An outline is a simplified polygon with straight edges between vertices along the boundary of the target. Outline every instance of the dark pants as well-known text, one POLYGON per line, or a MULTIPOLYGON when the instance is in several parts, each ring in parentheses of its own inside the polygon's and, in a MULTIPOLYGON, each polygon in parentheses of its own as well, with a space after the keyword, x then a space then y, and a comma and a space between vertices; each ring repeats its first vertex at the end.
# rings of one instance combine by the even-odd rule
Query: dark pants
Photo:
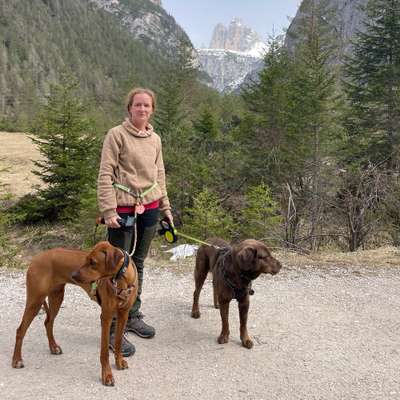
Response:
MULTIPOLYGON (((156 231, 159 217, 159 208, 147 210, 142 214, 137 214, 136 226, 137 236, 135 252, 132 256, 132 259, 137 268, 139 284, 137 298, 129 313, 130 318, 138 315, 141 304, 141 300, 140 296, 142 292, 144 261, 147 256, 152 240, 156 231)), ((108 241, 115 246, 124 249, 130 254, 133 248, 135 237, 135 228, 133 227, 108 228, 108 241)), ((119 213, 122 218, 130 214, 119 213)))

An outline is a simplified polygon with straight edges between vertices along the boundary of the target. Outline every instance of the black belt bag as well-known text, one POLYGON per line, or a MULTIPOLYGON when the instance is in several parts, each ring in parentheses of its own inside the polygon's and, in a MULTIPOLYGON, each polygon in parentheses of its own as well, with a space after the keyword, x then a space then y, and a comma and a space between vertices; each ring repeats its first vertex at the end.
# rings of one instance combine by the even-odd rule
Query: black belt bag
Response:
POLYGON ((117 221, 121 227, 133 227, 136 221, 136 216, 134 215, 120 215, 117 221))

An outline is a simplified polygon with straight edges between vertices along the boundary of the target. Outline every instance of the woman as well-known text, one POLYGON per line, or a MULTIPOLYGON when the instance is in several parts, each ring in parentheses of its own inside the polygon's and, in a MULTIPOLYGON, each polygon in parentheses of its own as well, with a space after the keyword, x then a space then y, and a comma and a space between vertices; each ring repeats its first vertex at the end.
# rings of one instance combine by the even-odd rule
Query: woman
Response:
MULTIPOLYGON (((156 101, 154 93, 149 89, 135 88, 128 94, 127 103, 127 110, 129 115, 122 124, 111 129, 107 134, 104 140, 98 179, 98 204, 108 229, 108 240, 112 245, 122 248, 132 254, 132 258, 138 270, 139 280, 138 297, 130 312, 125 331, 131 331, 144 338, 152 338, 155 334, 155 329, 143 321, 143 316, 140 312, 144 262, 157 226, 160 212, 173 223, 171 209, 166 190, 165 175, 160 137, 154 132, 149 120, 155 110, 156 101)), ((124 335, 122 343, 122 352, 125 357, 135 354, 135 347, 124 335)), ((110 348, 114 349, 114 341, 115 321, 113 321, 110 333, 110 348)))

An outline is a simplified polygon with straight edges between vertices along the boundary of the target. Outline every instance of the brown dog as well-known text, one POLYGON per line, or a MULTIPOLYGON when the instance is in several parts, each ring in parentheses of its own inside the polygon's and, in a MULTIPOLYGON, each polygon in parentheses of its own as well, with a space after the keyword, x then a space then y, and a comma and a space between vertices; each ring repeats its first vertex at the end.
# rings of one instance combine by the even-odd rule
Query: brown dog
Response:
POLYGON ((16 332, 16 340, 12 362, 14 368, 24 368, 21 351, 24 336, 32 321, 39 311, 42 305, 45 309, 47 316, 45 324, 51 354, 62 354, 61 347, 56 343, 53 333, 54 322, 63 300, 65 284, 70 283, 78 285, 84 289, 91 297, 96 296, 98 302, 101 306, 101 323, 102 327, 100 360, 102 369, 102 383, 107 386, 114 386, 114 380, 109 362, 109 334, 113 315, 117 315, 117 321, 115 347, 115 362, 118 370, 129 368, 121 353, 121 342, 129 310, 137 297, 138 279, 136 268, 126 253, 106 242, 100 242, 88 253, 83 251, 58 248, 45 251, 34 257, 28 270, 26 279, 27 291, 26 306, 21 323, 16 332), (97 283, 97 293, 93 292, 92 283, 97 283), (48 297, 48 306, 46 301, 48 297))
POLYGON ((253 343, 248 334, 247 327, 247 322, 249 306, 249 295, 253 293, 250 282, 255 279, 262 273, 277 274, 281 268, 281 264, 271 254, 266 245, 256 240, 248 239, 232 247, 222 239, 213 239, 208 242, 213 246, 202 245, 197 252, 194 275, 195 279, 195 290, 193 295, 192 318, 200 318, 199 299, 201 289, 209 271, 213 274, 213 291, 215 308, 219 307, 222 321, 222 330, 218 340, 219 344, 227 343, 229 339, 229 304, 232 299, 238 300, 240 323, 240 337, 243 346, 249 349, 253 347, 253 343))

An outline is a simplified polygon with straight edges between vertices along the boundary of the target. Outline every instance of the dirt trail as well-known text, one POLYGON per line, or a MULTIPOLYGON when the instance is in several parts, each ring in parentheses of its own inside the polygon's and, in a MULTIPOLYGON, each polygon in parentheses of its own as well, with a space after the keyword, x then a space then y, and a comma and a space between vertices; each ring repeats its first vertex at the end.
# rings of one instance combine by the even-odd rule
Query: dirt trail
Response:
POLYGON ((157 327, 157 336, 150 341, 130 336, 137 348, 137 353, 129 360, 130 368, 125 371, 116 371, 112 362, 116 380, 115 388, 105 388, 100 384, 99 347, 99 308, 78 288, 70 286, 55 326, 56 338, 65 352, 60 357, 49 354, 43 325, 44 315, 36 319, 28 332, 23 350, 25 369, 15 370, 10 367, 15 330, 20 321, 25 299, 23 272, 1 270, 0 275, 0 398, 9 400, 40 399, 108 399, 113 398, 130 400, 181 399, 243 399, 272 400, 318 399, 329 400, 346 399, 379 400, 400 398, 400 272, 399 268, 343 267, 318 268, 312 267, 286 267, 275 277, 264 277, 255 281, 255 295, 250 299, 249 330, 256 344, 252 350, 243 349, 239 342, 237 306, 232 302, 230 315, 231 327, 231 342, 220 346, 216 341, 220 326, 219 312, 211 307, 211 285, 208 279, 201 299, 202 315, 200 321, 189 318, 193 285, 191 271, 177 272, 165 267, 147 266, 144 293, 144 310, 147 320, 157 327))

